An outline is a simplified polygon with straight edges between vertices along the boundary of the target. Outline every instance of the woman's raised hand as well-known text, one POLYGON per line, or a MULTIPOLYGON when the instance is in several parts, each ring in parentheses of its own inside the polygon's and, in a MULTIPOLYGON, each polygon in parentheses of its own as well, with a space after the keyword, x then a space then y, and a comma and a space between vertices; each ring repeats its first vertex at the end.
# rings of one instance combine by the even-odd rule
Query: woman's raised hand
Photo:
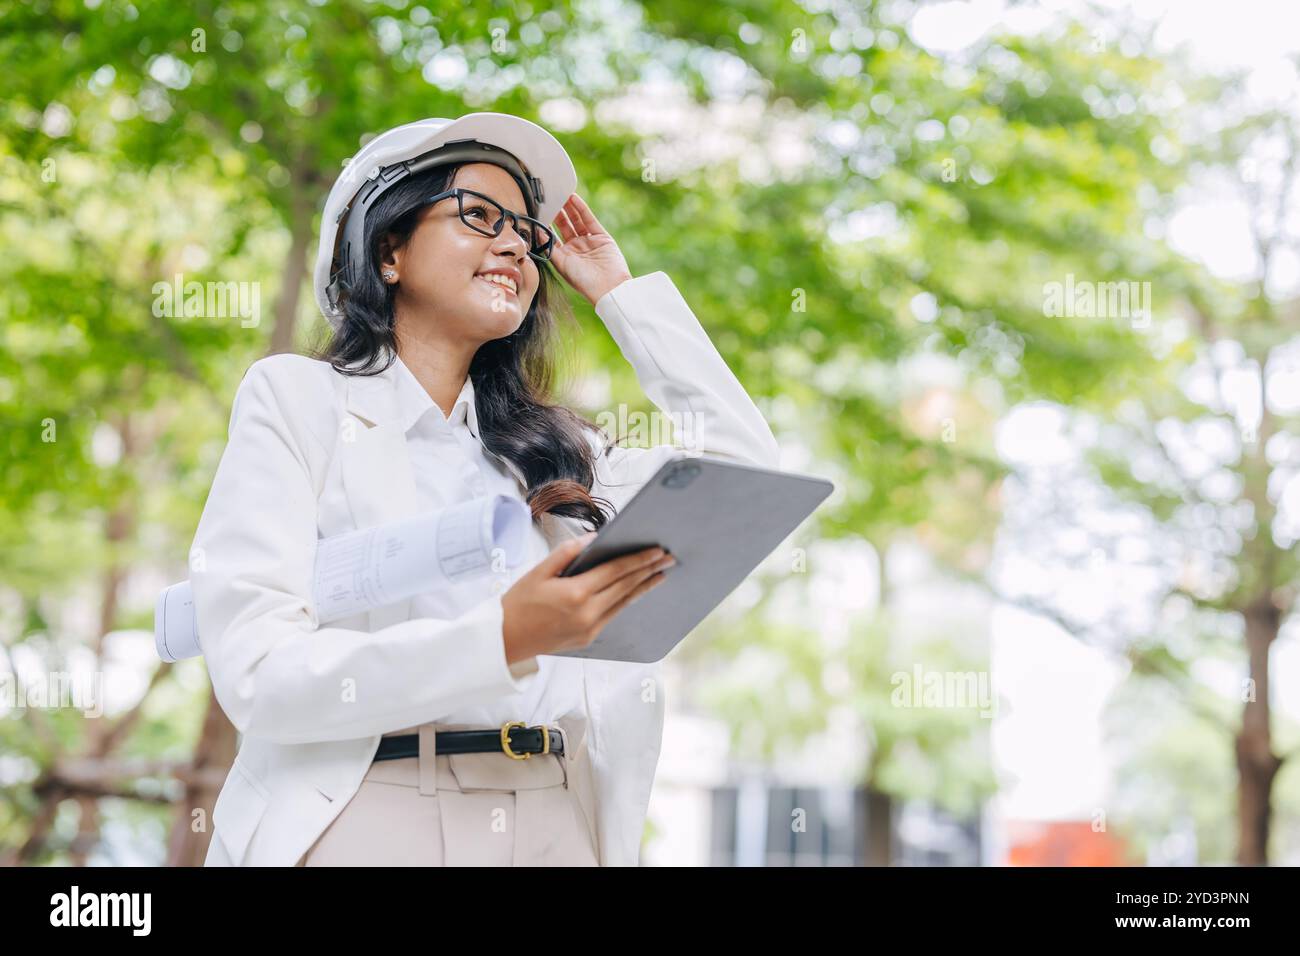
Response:
POLYGON ((561 544, 502 595, 506 657, 508 665, 533 656, 587 647, 623 608, 664 580, 666 570, 677 562, 657 546, 612 559, 578 575, 562 578, 561 574, 593 536, 589 534, 561 544))
POLYGON ((553 224, 562 241, 554 246, 551 253, 551 262, 558 273, 594 306, 604 294, 631 277, 627 263, 616 241, 603 227, 583 199, 576 193, 570 196, 554 219, 553 224))

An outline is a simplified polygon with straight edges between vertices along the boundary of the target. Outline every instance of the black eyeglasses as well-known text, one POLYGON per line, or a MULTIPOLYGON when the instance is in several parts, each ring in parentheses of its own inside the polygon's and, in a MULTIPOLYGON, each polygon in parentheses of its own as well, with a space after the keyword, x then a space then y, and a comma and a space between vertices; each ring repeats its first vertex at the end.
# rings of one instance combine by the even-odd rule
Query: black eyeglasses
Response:
POLYGON ((425 200, 425 204, 430 205, 454 196, 457 200, 460 219, 473 230, 481 234, 494 237, 500 234, 507 220, 529 246, 529 254, 539 260, 549 260, 555 239, 554 233, 545 225, 536 219, 509 211, 487 196, 472 190, 458 187, 432 196, 425 200))

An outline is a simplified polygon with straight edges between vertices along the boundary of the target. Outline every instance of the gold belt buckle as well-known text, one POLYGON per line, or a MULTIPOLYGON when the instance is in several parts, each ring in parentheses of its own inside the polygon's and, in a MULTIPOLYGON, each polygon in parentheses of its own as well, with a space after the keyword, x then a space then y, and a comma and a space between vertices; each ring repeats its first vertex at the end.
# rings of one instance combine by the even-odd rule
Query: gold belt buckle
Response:
MULTIPOLYGON (((509 735, 510 728, 516 726, 525 727, 525 721, 510 721, 503 724, 501 730, 501 740, 503 752, 512 759, 523 760, 529 759, 533 755, 531 752, 522 754, 514 752, 510 746, 509 735)), ((542 729, 543 749, 540 754, 549 754, 549 727, 545 724, 539 724, 528 729, 542 729)))

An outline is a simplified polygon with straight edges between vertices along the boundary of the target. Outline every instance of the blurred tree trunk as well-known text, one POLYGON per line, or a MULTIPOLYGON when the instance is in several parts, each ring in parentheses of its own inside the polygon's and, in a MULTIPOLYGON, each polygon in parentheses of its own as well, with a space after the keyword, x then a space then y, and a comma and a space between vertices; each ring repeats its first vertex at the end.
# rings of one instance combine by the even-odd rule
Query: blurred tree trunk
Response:
POLYGON ((213 829, 211 815, 220 788, 237 752, 235 728, 226 717, 210 688, 205 720, 192 759, 193 774, 186 783, 185 793, 179 804, 170 836, 166 866, 202 866, 211 840, 213 829))
MULTIPOLYGON (((313 206, 305 187, 294 185, 291 201, 290 220, 291 244, 282 271, 282 283, 276 306, 268 355, 293 351, 300 293, 307 271, 307 257, 313 234, 312 226, 313 206)), ((300 170, 294 177, 295 184, 307 179, 307 174, 300 170)))
POLYGON ((1281 615, 1268 594, 1264 594, 1245 613, 1250 682, 1245 698, 1242 724, 1234 743, 1239 779, 1238 807, 1239 811, 1238 865, 1247 866, 1267 865, 1268 845, 1271 826, 1271 798, 1273 782, 1282 762, 1272 751, 1269 693, 1269 650, 1278 633, 1281 615))
POLYGON ((865 790, 866 827, 865 836, 865 866, 892 866, 893 796, 868 785, 865 790))
MULTIPOLYGON (((1277 429, 1277 420, 1269 409, 1263 380, 1270 361, 1269 349, 1250 355, 1259 367, 1261 414, 1256 441, 1244 443, 1241 467, 1244 496, 1250 503, 1257 520, 1257 533, 1242 547, 1241 577, 1250 582, 1249 599, 1236 607, 1244 619, 1249 681, 1243 697, 1243 719, 1234 742, 1238 777, 1238 865, 1267 866, 1273 783, 1282 761, 1272 750, 1270 694, 1270 650, 1292 601, 1279 590, 1280 565, 1283 556, 1273 532, 1278 507, 1268 490, 1275 471, 1265 451, 1277 429)), ((1261 303, 1257 308, 1262 326, 1275 327, 1278 318, 1262 296, 1264 289, 1260 284, 1261 303)), ((1266 263, 1271 254, 1263 254, 1266 263)))
MULTIPOLYGON (((186 784, 185 794, 178 807, 170 836, 166 864, 170 866, 203 866, 213 831, 211 815, 221 785, 211 785, 212 770, 224 778, 238 751, 236 729, 227 718, 210 688, 206 713, 192 762, 192 774, 186 784)), ((307 273, 307 256, 313 233, 312 222, 313 209, 307 187, 294 186, 290 219, 291 243, 283 266, 280 294, 277 300, 268 354, 291 352, 294 346, 300 292, 307 273)), ((300 183, 308 179, 310 172, 299 170, 293 182, 300 183)))

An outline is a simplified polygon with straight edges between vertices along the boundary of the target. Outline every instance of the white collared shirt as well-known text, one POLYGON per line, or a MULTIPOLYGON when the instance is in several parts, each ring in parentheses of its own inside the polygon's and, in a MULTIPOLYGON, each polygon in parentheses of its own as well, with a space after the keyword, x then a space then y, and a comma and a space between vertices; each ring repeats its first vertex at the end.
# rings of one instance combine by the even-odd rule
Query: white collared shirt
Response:
MULTIPOLYGON (((500 493, 524 502, 524 486, 501 461, 485 449, 479 436, 474 387, 468 375, 448 419, 402 360, 398 357, 389 371, 394 377, 400 420, 405 430, 421 512, 444 508, 461 502, 500 493)), ((543 655, 534 658, 538 671, 536 680, 527 681, 523 690, 437 717, 437 721, 496 727, 507 721, 522 720, 531 725, 551 721, 572 711, 582 712, 581 660, 543 655)), ((500 580, 498 575, 477 578, 415 596, 411 616, 453 619, 481 603, 500 580)), ((507 573, 507 588, 549 554, 549 544, 536 522, 531 523, 524 559, 507 573)), ((520 662, 521 671, 530 665, 520 662)))

